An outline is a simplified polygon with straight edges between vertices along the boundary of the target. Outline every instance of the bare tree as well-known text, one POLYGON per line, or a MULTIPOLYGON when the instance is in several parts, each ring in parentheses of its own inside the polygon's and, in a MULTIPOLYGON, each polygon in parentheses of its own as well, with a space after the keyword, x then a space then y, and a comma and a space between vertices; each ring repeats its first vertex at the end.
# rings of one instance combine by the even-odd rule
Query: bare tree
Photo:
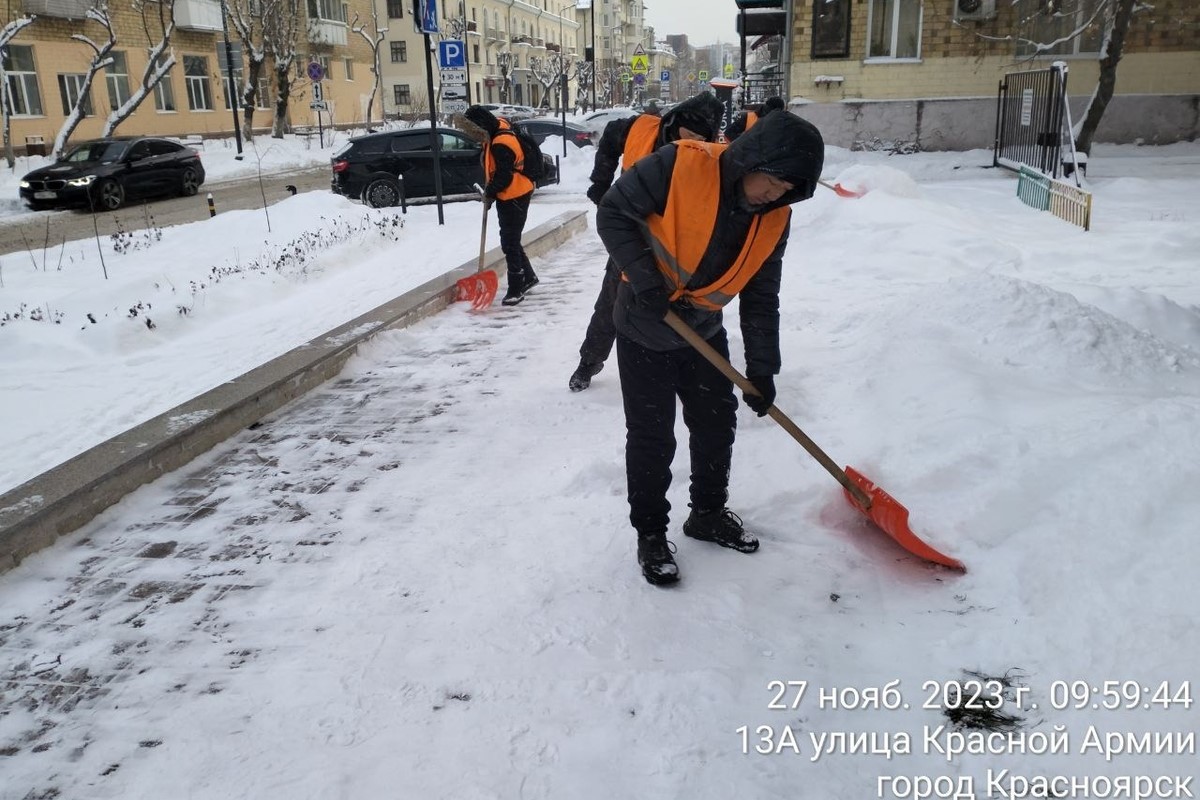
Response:
POLYGON ((271 60, 277 90, 272 131, 272 138, 282 138, 288 125, 288 106, 295 76, 293 68, 297 60, 297 50, 301 29, 304 25, 305 11, 300 0, 275 0, 264 7, 264 15, 262 20, 264 48, 271 60))
POLYGON ((554 110, 558 112, 562 99, 562 79, 564 75, 569 75, 571 70, 571 62, 560 53, 555 53, 546 57, 534 57, 530 59, 530 69, 535 78, 543 86, 543 93, 542 108, 549 108, 551 96, 554 96, 554 110))
POLYGON ((177 61, 170 47, 171 38, 175 25, 175 0, 135 0, 131 8, 140 13, 148 44, 148 59, 138 87, 128 98, 109 114, 101 133, 105 137, 112 135, 116 128, 136 110, 144 100, 167 75, 177 61))
POLYGON ((246 141, 252 141, 254 112, 259 105, 259 88, 268 55, 264 45, 264 19, 272 16, 280 0, 228 0, 227 5, 229 19, 240 42, 243 55, 243 82, 241 93, 243 121, 241 127, 241 133, 246 141))
POLYGON ((1122 56, 1125 41, 1132 17, 1139 5, 1134 0, 1113 0, 1106 14, 1104 42, 1099 63, 1099 75, 1097 85, 1090 99, 1077 134, 1073 132, 1076 138, 1076 149, 1084 153, 1090 153, 1095 133, 1115 89, 1118 63, 1122 56))
POLYGON ((89 102, 91 89, 96 74, 114 62, 111 53, 117 42, 116 36, 109 11, 107 0, 95 0, 94 4, 86 11, 85 19, 100 24, 108 38, 101 44, 84 34, 73 34, 70 39, 83 42, 93 53, 82 83, 78 86, 78 95, 55 139, 51 155, 56 158, 61 155, 69 138, 85 114, 85 108, 89 102))
MULTIPOLYGON (((0 113, 3 123, 3 137, 4 155, 9 168, 15 167, 15 156, 11 140, 11 102, 9 94, 9 83, 4 63, 4 59, 0 59, 0 113)), ((0 31, 0 50, 6 51, 9 42, 22 30, 35 21, 35 17, 30 16, 15 19, 7 23, 0 31)))
POLYGON ((499 89, 500 99, 501 103, 510 103, 511 80, 509 76, 513 71, 516 64, 517 55, 509 51, 503 51, 496 54, 496 64, 501 77, 499 89))
POLYGON ((381 124, 385 121, 384 112, 384 102, 381 88, 382 70, 380 46, 385 39, 389 27, 380 27, 376 5, 372 2, 371 11, 372 33, 368 33, 365 23, 359 25, 359 15, 355 13, 350 29, 361 36, 367 43, 371 50, 372 56, 372 70, 373 80, 371 94, 366 107, 366 128, 371 128, 371 111, 377 94, 380 100, 380 114, 381 124))
POLYGON ((592 96, 592 77, 595 66, 591 63, 577 60, 574 64, 572 76, 576 83, 577 87, 576 100, 581 109, 586 112, 590 105, 593 109, 596 101, 592 96))

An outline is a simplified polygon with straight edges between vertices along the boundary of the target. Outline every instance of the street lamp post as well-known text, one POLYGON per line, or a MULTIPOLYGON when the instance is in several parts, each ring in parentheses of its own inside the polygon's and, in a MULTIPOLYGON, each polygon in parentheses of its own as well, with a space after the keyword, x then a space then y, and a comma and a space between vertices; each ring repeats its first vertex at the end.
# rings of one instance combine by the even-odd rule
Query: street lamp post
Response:
POLYGON ((227 93, 233 116, 233 124, 237 151, 236 160, 241 160, 243 151, 239 115, 240 103, 235 81, 232 54, 232 49, 230 41, 227 16, 228 12, 226 0, 221 0, 220 5, 227 70, 227 93))

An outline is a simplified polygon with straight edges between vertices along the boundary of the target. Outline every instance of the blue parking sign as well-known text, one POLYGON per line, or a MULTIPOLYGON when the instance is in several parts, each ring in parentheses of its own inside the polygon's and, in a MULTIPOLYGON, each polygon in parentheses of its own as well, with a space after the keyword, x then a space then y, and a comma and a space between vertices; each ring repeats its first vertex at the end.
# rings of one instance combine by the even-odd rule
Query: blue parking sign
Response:
POLYGON ((438 60, 440 69, 466 69, 465 49, 464 42, 457 40, 445 40, 438 43, 438 60))
POLYGON ((670 81, 670 71, 666 70, 662 70, 660 76, 660 82, 666 82, 670 81))

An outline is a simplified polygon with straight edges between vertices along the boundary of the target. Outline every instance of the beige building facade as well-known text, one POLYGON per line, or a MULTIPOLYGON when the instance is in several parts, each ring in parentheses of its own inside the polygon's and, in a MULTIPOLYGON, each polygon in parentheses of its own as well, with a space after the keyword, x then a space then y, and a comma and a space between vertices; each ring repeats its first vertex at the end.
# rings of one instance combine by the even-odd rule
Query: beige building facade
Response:
MULTIPOLYGON (((84 36, 102 46, 108 42, 108 33, 98 22, 88 19, 89 0, 23 0, 10 19, 35 18, 8 43, 3 61, 5 86, 10 107, 10 136, 15 149, 40 149, 52 143, 81 94, 94 50, 72 36, 84 36)), ((177 61, 165 78, 115 131, 117 135, 232 136, 234 125, 226 73, 219 69, 218 51, 225 51, 219 0, 175 0, 175 26, 169 46, 177 61)), ((350 28, 355 15, 369 20, 371 0, 305 0, 308 14, 299 29, 289 106, 289 123, 294 126, 335 125, 345 127, 364 124, 373 80, 371 46, 350 28), (316 60, 328 70, 321 86, 326 107, 319 121, 312 107, 313 84, 305 75, 305 65, 316 60)), ((142 4, 152 14, 148 22, 130 0, 112 0, 108 5, 115 43, 111 53, 113 62, 96 75, 82 106, 86 114, 70 138, 73 142, 99 136, 110 113, 137 91, 153 45, 161 31, 157 21, 157 3, 142 4)), ((255 132, 270 130, 278 90, 268 65, 261 80, 254 118, 255 132)), ((240 87, 242 74, 235 70, 235 83, 240 87)))
MULTIPOLYGON (((1097 0, 845 0, 823 0, 817 3, 795 3, 790 10, 792 25, 790 88, 793 109, 817 123, 830 141, 843 146, 863 145, 877 140, 911 142, 925 149, 961 149, 991 146, 994 136, 996 99, 1000 82, 1006 73, 1044 68, 1057 60, 1067 64, 1070 105, 1077 121, 1097 84, 1104 31, 1096 21, 1097 0), (1058 43, 1040 52, 1035 43, 1058 43)), ((1134 14, 1118 70, 1115 94, 1097 133, 1097 141, 1166 142, 1195 137, 1200 129, 1200 4, 1192 0, 1160 0, 1134 14)))

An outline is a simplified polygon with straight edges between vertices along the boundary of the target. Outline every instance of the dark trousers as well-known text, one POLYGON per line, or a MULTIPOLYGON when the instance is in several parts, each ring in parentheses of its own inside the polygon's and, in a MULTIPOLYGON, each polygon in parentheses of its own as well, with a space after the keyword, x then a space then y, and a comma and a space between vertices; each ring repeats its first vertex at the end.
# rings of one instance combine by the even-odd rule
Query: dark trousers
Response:
POLYGON ((528 214, 532 193, 509 200, 498 199, 495 203, 501 247, 506 259, 509 286, 522 287, 533 273, 529 260, 521 243, 521 238, 528 214))
MULTIPOLYGON (((677 447, 674 432, 676 397, 682 402, 683 419, 688 430, 691 467, 690 500, 693 507, 711 509, 725 507, 736 424, 737 403, 731 382, 691 347, 662 352, 650 350, 618 334, 616 346, 627 432, 626 465, 630 522, 641 535, 667 531, 670 507, 666 495, 672 479, 671 464, 677 447)), ((723 329, 707 342, 728 359, 727 336, 723 329)))
POLYGON ((613 319, 614 304, 620 280, 620 271, 610 257, 607 262, 605 273, 599 295, 596 299, 593 312, 580 351, 581 360, 590 363, 601 363, 606 361, 611 352, 616 335, 616 331, 613 319))

